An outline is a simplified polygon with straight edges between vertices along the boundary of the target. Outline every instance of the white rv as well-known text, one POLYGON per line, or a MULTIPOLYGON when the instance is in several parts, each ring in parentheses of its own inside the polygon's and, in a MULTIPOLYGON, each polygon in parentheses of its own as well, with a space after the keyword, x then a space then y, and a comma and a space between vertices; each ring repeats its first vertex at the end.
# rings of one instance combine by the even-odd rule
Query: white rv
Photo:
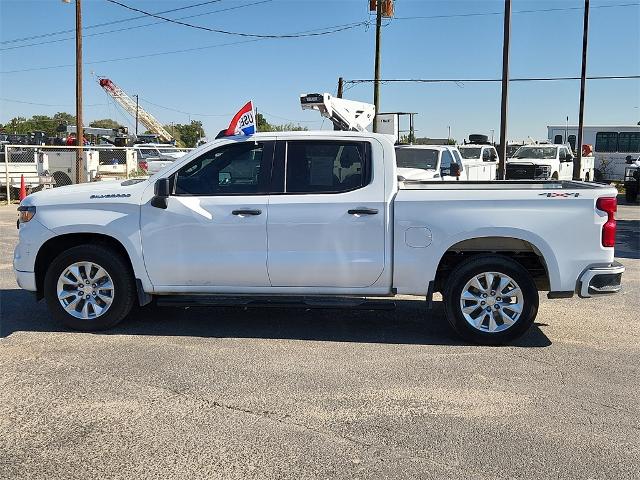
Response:
MULTIPOLYGON (((588 144, 594 146, 594 152, 596 180, 623 180, 627 157, 637 158, 640 154, 640 125, 616 125, 612 126, 583 126, 583 145, 588 144)), ((574 125, 557 125, 548 127, 548 140, 555 144, 570 144, 573 150, 576 150, 578 127, 574 125)))

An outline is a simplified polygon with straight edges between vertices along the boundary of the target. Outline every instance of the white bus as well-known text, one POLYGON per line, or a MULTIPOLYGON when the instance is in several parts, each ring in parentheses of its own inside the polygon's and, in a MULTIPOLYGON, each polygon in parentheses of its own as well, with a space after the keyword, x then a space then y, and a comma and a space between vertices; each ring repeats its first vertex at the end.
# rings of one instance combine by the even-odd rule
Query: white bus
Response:
MULTIPOLYGON (((584 126, 583 133, 583 144, 591 144, 594 148, 596 179, 623 181, 627 157, 637 158, 640 154, 640 125, 613 126, 584 126)), ((574 125, 556 125, 548 127, 548 140, 555 144, 570 144, 573 150, 576 150, 578 127, 574 125)))

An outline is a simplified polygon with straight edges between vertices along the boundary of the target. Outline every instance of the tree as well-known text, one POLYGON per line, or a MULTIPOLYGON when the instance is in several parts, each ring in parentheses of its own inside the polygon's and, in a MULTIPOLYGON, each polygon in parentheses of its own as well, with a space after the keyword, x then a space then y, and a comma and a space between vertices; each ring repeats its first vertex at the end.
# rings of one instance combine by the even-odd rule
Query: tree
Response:
POLYGON ((305 131, 309 129, 303 126, 292 123, 288 123, 280 125, 273 125, 269 123, 261 113, 257 113, 256 117, 257 129, 260 132, 287 131, 305 131))
POLYGON ((97 128, 116 129, 121 127, 123 125, 120 125, 117 121, 110 119, 99 119, 101 120, 96 120, 92 121, 89 125, 89 127, 97 128))
POLYGON ((179 146, 187 147, 191 148, 196 146, 198 140, 204 136, 204 131, 202 123, 203 122, 192 120, 190 124, 183 124, 165 125, 164 127, 174 138, 179 146))
POLYGON ((9 133, 15 133, 22 134, 37 131, 43 131, 48 135, 52 136, 56 134, 57 127, 61 124, 75 124, 75 117, 69 113, 63 112, 58 112, 52 117, 45 115, 35 115, 28 119, 24 117, 16 117, 4 126, 5 130, 9 133))
POLYGON ((69 125, 75 125, 76 121, 76 117, 74 115, 64 112, 59 112, 55 114, 54 113, 53 119, 59 122, 59 123, 63 123, 69 125))

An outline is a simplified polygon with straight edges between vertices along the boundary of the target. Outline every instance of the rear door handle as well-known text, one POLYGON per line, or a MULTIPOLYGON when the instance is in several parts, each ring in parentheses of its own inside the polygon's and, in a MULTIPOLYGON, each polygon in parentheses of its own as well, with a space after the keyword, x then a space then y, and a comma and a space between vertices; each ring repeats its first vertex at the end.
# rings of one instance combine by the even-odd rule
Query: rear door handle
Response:
POLYGON ((378 213, 378 209, 366 208, 358 208, 356 209, 350 209, 348 210, 348 214, 355 215, 374 215, 378 213))
POLYGON ((242 209, 240 210, 234 210, 233 209, 232 214, 238 216, 248 215, 255 216, 262 214, 261 210, 257 209, 242 209))

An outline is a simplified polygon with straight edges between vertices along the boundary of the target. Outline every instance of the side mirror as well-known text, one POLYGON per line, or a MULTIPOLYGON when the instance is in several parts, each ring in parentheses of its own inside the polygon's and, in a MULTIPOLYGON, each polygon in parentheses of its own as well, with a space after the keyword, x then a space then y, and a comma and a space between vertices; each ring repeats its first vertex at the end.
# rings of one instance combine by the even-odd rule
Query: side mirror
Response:
POLYGON ((460 165, 457 163, 451 163, 450 170, 450 175, 456 177, 460 177, 461 172, 460 165))
POLYGON ((631 155, 627 155, 625 159, 627 164, 631 164, 633 163, 633 159, 631 155))
POLYGON ((166 209, 168 205, 169 191, 169 178, 162 178, 157 180, 154 186, 154 196, 151 200, 151 205, 156 208, 166 209))

